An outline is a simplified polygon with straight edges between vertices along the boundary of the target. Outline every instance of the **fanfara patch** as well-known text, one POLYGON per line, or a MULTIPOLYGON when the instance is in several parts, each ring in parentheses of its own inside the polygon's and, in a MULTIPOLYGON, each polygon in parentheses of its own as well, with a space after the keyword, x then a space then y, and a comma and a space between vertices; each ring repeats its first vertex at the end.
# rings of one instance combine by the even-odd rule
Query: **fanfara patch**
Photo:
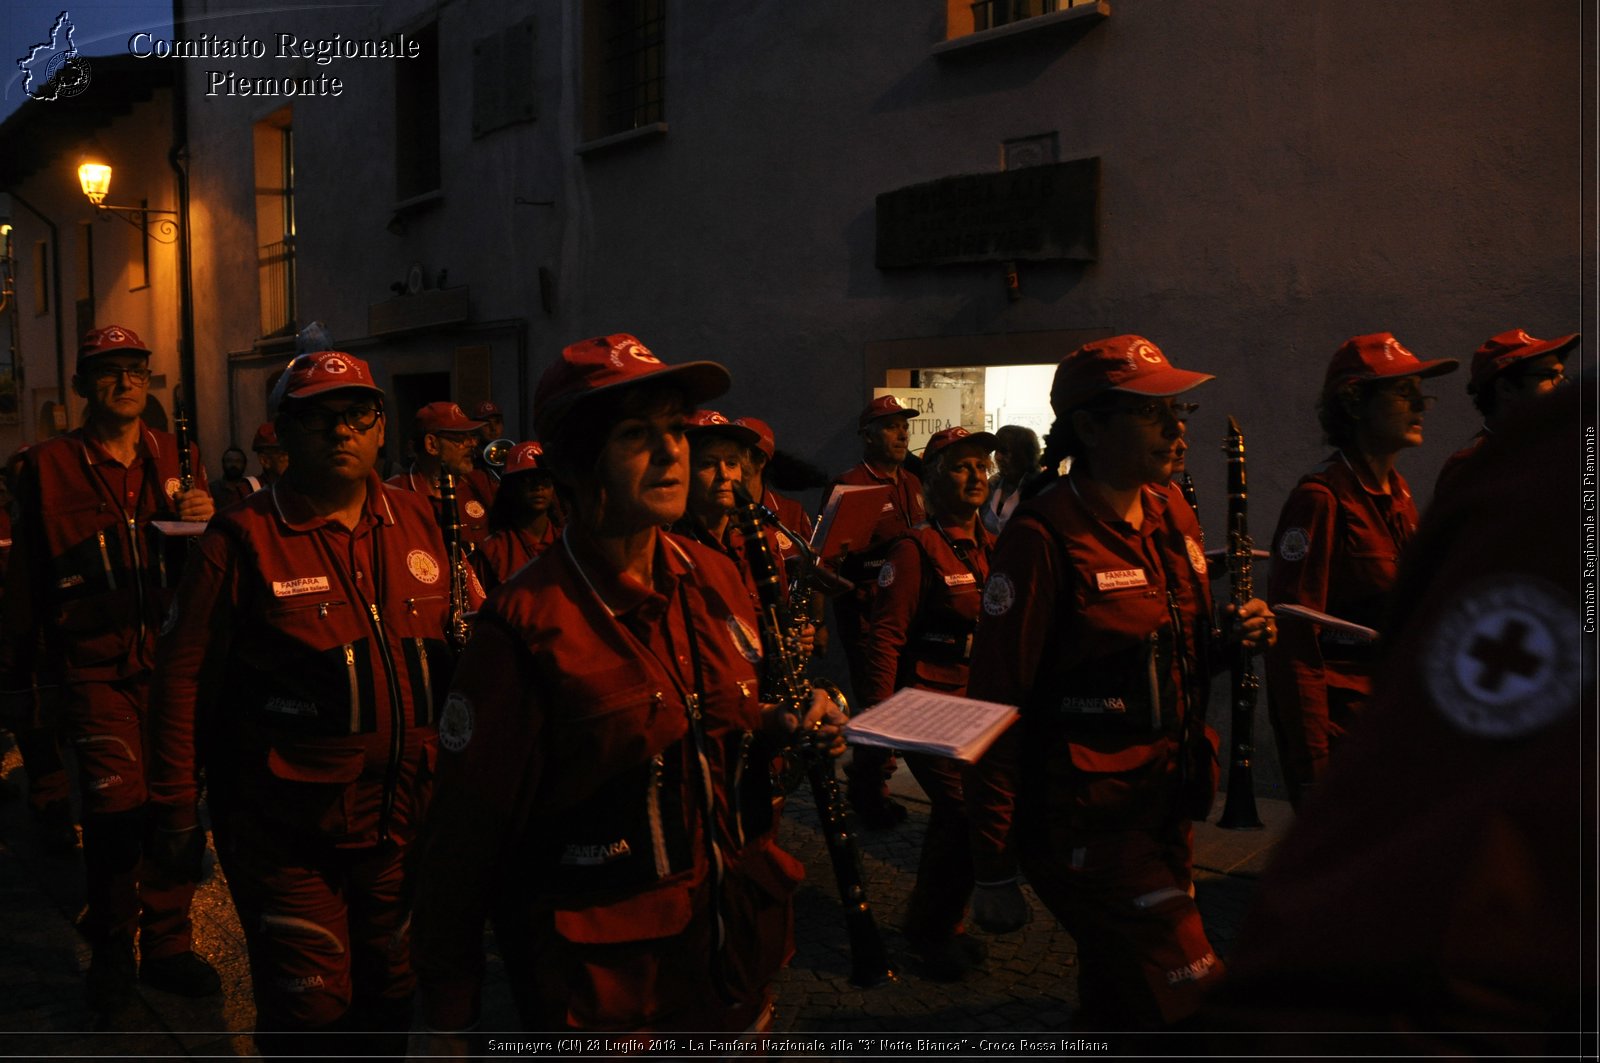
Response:
POLYGON ((1279 554, 1282 559, 1293 562, 1303 559, 1308 552, 1309 538, 1304 528, 1292 527, 1285 530, 1279 544, 1279 554))
POLYGON ((170 478, 165 481, 164 488, 168 498, 175 498, 180 489, 180 482, 178 478, 170 478))
POLYGON ((889 587, 893 584, 895 577, 895 570, 892 562, 885 561, 880 568, 877 579, 877 585, 881 588, 885 588, 889 587))
POLYGON ((275 597, 283 598, 330 591, 330 579, 326 576, 306 576, 283 581, 272 581, 272 589, 275 597))
POLYGON ((465 504, 464 509, 466 515, 476 520, 481 518, 485 515, 485 510, 482 504, 476 500, 470 500, 465 504))
POLYGON ((1185 535, 1184 539, 1189 559, 1196 574, 1205 575, 1208 570, 1208 565, 1203 547, 1193 538, 1185 535))
POLYGON ((471 701, 464 695, 458 692, 452 692, 445 703, 438 724, 439 744, 449 752, 458 753, 466 748, 472 737, 474 725, 474 711, 471 701))
POLYGON ((736 649, 743 656, 752 663, 759 663, 763 656, 758 633, 752 629, 737 616, 730 615, 727 619, 727 624, 736 649))
POLYGON ((1008 575, 1002 572, 996 572, 991 574, 985 587, 983 598, 983 607, 986 614, 993 616, 1000 616, 1008 613, 1015 603, 1015 588, 1008 575))
POLYGON ((437 582, 440 577, 440 567, 438 561, 426 551, 419 549, 413 549, 407 555, 406 560, 408 569, 415 579, 422 583, 431 584, 437 582))
POLYGON ((1426 639, 1422 665, 1426 685, 1439 712, 1464 732, 1486 738, 1515 738, 1533 732, 1577 711, 1582 670, 1579 622, 1571 602, 1554 587, 1534 577, 1499 577, 1475 584, 1451 602, 1426 639))

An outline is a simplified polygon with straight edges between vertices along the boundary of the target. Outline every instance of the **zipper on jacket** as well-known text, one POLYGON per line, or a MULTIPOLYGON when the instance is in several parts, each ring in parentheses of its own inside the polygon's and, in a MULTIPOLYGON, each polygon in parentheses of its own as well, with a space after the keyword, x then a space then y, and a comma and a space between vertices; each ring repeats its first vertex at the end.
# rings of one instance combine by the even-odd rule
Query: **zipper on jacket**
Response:
POLYGON ((1147 637, 1148 646, 1147 659, 1147 667, 1151 709, 1151 728, 1157 730, 1161 730, 1161 709, 1160 680, 1158 668, 1158 660, 1159 632, 1151 632, 1147 637))
POLYGON ((138 528, 136 518, 129 515, 127 522, 130 552, 133 559, 132 571, 136 600, 137 615, 138 647, 142 650, 146 637, 145 606, 143 584, 140 575, 144 567, 145 561, 139 546, 138 528))
POLYGON ((96 534, 104 572, 109 588, 114 591, 117 586, 113 568, 111 562, 105 533, 102 531, 96 534))
POLYGON ((418 655, 420 676, 423 688, 424 704, 421 708, 431 717, 433 697, 431 683, 431 674, 425 639, 417 636, 414 640, 418 655))
POLYGON ((360 729, 360 690, 359 679, 355 664, 355 656, 353 644, 348 643, 343 645, 349 691, 349 733, 358 734, 360 729))
POLYGON ((664 774, 664 755, 659 753, 652 758, 650 783, 647 793, 647 815, 651 833, 653 856, 657 879, 665 879, 671 872, 670 863, 667 851, 661 813, 660 793, 664 774))
POLYGON ((398 674, 385 637, 380 613, 376 604, 369 603, 368 608, 379 654, 389 686, 391 710, 391 731, 390 755, 385 774, 379 825, 379 841, 388 841, 388 828, 393 809, 398 780, 399 766, 403 751, 405 724, 398 674))
POLYGON ((733 813, 736 844, 742 851, 746 842, 742 813, 743 801, 742 789, 746 767, 755 736, 752 731, 747 730, 742 733, 739 752, 735 766, 730 803, 733 813))
POLYGON ((698 691, 687 695, 686 704, 690 732, 694 744, 699 770, 705 819, 704 828, 706 836, 709 860, 709 885, 711 909, 716 915, 716 931, 712 943, 711 969, 718 988, 726 997, 727 993, 722 957, 725 931, 721 900, 724 863, 717 837, 716 812, 714 800, 714 789, 702 722, 703 718, 698 691))

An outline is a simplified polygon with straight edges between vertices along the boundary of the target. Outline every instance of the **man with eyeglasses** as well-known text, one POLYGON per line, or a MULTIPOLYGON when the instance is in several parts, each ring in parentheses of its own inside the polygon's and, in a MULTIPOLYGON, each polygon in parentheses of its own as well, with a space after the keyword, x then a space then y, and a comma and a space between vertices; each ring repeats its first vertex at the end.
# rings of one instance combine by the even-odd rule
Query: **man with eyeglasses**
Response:
POLYGON ((402 1056, 413 988, 404 867, 431 793, 437 739, 436 717, 451 678, 445 637, 449 581, 445 546, 428 506, 418 494, 384 485, 374 470, 386 431, 383 398, 366 363, 340 351, 300 354, 285 372, 276 409, 276 431, 291 460, 281 481, 220 513, 198 544, 161 644, 153 705, 159 748, 150 788, 158 810, 157 857, 174 870, 195 876, 205 839, 197 821, 198 771, 204 767, 217 849, 246 936, 257 1012, 257 1046, 264 1055, 343 1055, 346 1031, 366 1031, 360 1050, 402 1056))
POLYGON ((478 432, 485 422, 470 419, 457 403, 442 401, 426 404, 415 414, 413 435, 414 461, 409 471, 392 476, 387 483, 424 495, 430 499, 437 520, 443 521, 440 488, 443 470, 449 469, 454 478, 456 509, 464 547, 470 549, 488 535, 487 518, 489 501, 473 483, 473 458, 480 448, 478 432))
POLYGON ((1496 335, 1483 343, 1473 355, 1467 390, 1484 419, 1482 428, 1463 448, 1450 456, 1441 468, 1436 482, 1435 493, 1461 469, 1487 439, 1518 413, 1565 382, 1564 363, 1566 353, 1578 345, 1582 335, 1572 334, 1549 340, 1537 339, 1520 328, 1496 335))
POLYGON ((7 575, 4 623, 12 669, 4 684, 7 698, 27 705, 38 720, 63 720, 78 757, 87 909, 81 928, 94 949, 86 985, 89 1004, 107 1022, 132 1004, 136 981, 196 998, 219 992, 219 977, 193 950, 189 908, 195 885, 164 874, 144 861, 148 813, 146 724, 157 639, 187 553, 181 540, 167 538, 153 524, 158 521, 207 521, 214 510, 197 447, 189 447, 194 484, 181 492, 177 440, 141 421, 148 400, 150 351, 132 329, 112 325, 87 331, 80 344, 72 388, 87 403, 83 426, 25 451, 16 489, 20 513, 7 575), (143 962, 135 964, 135 938, 143 962))

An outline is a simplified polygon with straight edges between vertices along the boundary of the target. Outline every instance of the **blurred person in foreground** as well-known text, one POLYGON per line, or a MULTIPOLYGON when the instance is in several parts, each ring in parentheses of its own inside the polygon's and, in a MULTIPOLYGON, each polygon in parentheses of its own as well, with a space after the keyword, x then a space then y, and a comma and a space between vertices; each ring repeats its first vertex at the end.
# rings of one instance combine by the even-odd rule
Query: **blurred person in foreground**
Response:
POLYGON ((1449 457, 1439 471, 1435 489, 1436 494, 1487 440, 1522 410, 1565 383, 1565 360, 1582 339, 1578 333, 1549 340, 1537 339, 1519 328, 1492 336, 1480 346, 1471 359, 1467 390, 1483 419, 1482 427, 1467 445, 1449 457))

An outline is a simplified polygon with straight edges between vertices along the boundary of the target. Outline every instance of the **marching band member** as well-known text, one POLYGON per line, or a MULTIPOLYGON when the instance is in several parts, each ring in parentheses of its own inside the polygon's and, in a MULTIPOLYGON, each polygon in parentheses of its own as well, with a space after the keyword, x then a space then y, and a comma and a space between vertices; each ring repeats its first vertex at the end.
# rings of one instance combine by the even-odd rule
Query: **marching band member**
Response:
POLYGON ((507 458, 500 485, 488 514, 489 533, 470 559, 484 592, 492 590, 518 569, 550 548, 556 542, 560 526, 554 515, 555 489, 554 478, 541 463, 543 448, 538 442, 529 441, 516 445, 507 458))
POLYGON ((1577 333, 1550 340, 1540 340, 1519 329, 1501 333, 1485 341, 1472 356, 1467 390, 1484 419, 1482 428, 1467 445, 1446 460, 1437 477, 1435 493, 1487 439, 1520 411, 1565 382, 1565 357, 1582 339, 1577 333))
POLYGON ((448 469, 454 477, 457 515, 463 540, 470 550, 487 535, 488 501, 472 483, 473 461, 481 422, 469 419, 456 403, 440 401, 425 405, 415 414, 413 435, 414 459, 409 471, 390 477, 388 483, 420 494, 430 499, 436 519, 442 523, 440 484, 443 471, 448 469))

